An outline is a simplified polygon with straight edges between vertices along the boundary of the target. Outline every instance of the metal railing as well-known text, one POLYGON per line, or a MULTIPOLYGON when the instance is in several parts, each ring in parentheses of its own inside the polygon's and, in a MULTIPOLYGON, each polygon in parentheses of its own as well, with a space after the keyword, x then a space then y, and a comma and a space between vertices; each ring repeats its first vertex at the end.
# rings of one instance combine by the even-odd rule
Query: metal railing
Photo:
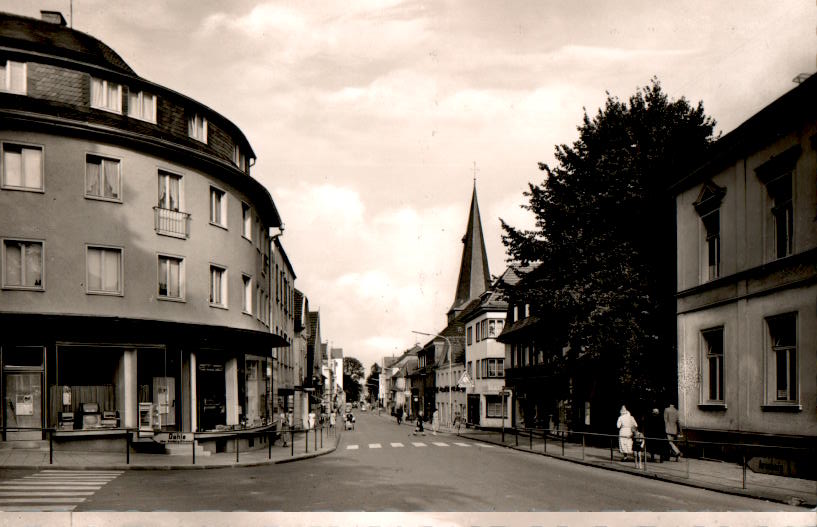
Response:
POLYGON ((185 238, 189 237, 189 228, 190 214, 186 212, 177 211, 154 206, 154 211, 155 229, 157 233, 181 238, 185 238))

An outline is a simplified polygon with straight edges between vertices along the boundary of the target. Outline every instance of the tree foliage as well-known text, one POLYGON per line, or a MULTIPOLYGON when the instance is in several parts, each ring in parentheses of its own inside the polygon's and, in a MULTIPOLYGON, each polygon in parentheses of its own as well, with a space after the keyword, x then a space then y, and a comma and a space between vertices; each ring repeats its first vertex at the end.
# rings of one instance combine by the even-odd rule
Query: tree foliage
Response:
POLYGON ((379 392, 379 376, 381 372, 380 366, 375 362, 371 367, 370 372, 366 380, 367 387, 369 396, 369 402, 373 403, 377 400, 379 392))
POLYGON ((347 401, 359 401, 362 389, 361 382, 365 374, 365 370, 360 361, 353 357, 343 357, 343 386, 347 401))
POLYGON ((702 102, 693 108, 685 98, 670 101, 655 78, 650 85, 637 90, 625 103, 610 95, 592 119, 586 112, 578 128, 579 138, 570 146, 563 144, 555 147, 556 165, 539 164, 547 177, 539 185, 529 184, 526 208, 535 216, 535 228, 520 231, 502 221, 503 237, 509 260, 523 264, 535 262, 541 263, 523 282, 520 294, 549 322, 542 336, 561 370, 609 380, 624 400, 631 395, 657 400, 668 383, 662 372, 674 376, 674 302, 675 258, 674 204, 667 188, 687 173, 712 143, 715 121, 705 115, 702 102), (570 351, 560 354, 567 344, 570 351))

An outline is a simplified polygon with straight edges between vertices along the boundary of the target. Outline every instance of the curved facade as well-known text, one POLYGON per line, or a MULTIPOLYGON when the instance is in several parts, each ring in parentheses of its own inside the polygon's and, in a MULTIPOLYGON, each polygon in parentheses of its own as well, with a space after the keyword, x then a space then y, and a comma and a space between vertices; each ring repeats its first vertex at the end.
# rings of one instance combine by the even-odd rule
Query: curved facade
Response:
POLYGON ((166 433, 268 426, 272 416, 272 347, 284 344, 270 329, 270 229, 282 225, 270 193, 249 175, 255 155, 242 132, 223 116, 189 98, 137 76, 115 52, 92 37, 48 21, 0 13, 0 137, 0 237, 2 244, 0 307, 4 439, 41 438, 42 428, 58 428, 58 437, 79 437, 111 428, 140 428, 142 439, 164 440, 166 433))

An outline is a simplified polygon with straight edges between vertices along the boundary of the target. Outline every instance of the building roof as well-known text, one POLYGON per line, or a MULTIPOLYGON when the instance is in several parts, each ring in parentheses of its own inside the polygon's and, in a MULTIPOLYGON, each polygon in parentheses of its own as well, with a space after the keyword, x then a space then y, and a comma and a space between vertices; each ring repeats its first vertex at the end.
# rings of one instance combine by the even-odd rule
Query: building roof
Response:
POLYGON ((309 327, 308 344, 310 346, 315 346, 319 343, 316 343, 316 339, 319 328, 319 311, 308 311, 308 329, 309 327))
POLYGON ((471 203, 466 231, 462 239, 463 249, 460 268, 454 301, 449 311, 449 317, 452 311, 457 311, 470 300, 479 297, 490 285, 490 277, 487 256, 479 211, 476 188, 476 184, 474 184, 471 203))
POLYGON ((295 330, 297 332, 303 331, 308 325, 303 312, 308 309, 308 303, 302 292, 295 288, 293 294, 295 330))
POLYGON ((59 55, 76 61, 101 67, 129 75, 136 75, 127 63, 114 51, 108 46, 94 37, 68 27, 62 24, 6 13, 0 13, 0 25, 3 29, 0 35, 0 46, 50 55, 59 55))
POLYGON ((772 141, 789 133, 795 126, 808 121, 813 121, 817 116, 817 106, 813 103, 817 95, 817 75, 812 75, 768 105, 730 132, 714 143, 706 158, 700 166, 670 188, 671 193, 676 194, 706 179, 734 162, 734 160, 742 158, 772 141))
POLYGON ((293 280, 296 278, 296 273, 295 275, 294 269, 286 253, 280 240, 280 236, 275 236, 273 239, 273 243, 279 253, 282 257, 289 271, 292 276, 293 280))

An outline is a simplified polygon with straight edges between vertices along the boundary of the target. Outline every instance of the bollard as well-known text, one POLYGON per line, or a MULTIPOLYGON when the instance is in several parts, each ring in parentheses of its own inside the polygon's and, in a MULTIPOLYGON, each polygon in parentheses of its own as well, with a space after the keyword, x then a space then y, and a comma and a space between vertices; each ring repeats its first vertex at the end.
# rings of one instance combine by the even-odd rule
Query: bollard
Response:
POLYGON ((614 441, 611 437, 610 442, 610 458, 611 464, 614 460, 614 441))
POLYGON ((195 433, 193 434, 192 447, 192 464, 195 465, 195 457, 196 451, 195 447, 196 447, 195 433))
POLYGON ((125 435, 126 443, 126 464, 129 464, 130 455, 130 432, 126 431, 125 435))
POLYGON ((532 442, 533 430, 532 428, 529 432, 529 449, 532 450, 532 442))
POLYGON ((318 431, 319 430, 315 429, 314 434, 314 450, 317 451, 318 447, 318 431))
POLYGON ((321 450, 323 447, 323 432, 324 428, 322 426, 321 428, 320 436, 320 440, 321 450))
POLYGON ((746 456, 744 453, 742 461, 742 487, 745 491, 746 487, 747 465, 746 462, 746 456))
POLYGON ((239 434, 236 434, 235 439, 235 447, 236 459, 236 463, 240 462, 239 461, 239 434))
POLYGON ((562 455, 564 458, 565 452, 565 433, 563 429, 561 432, 561 443, 562 455))
POLYGON ((270 435, 268 430, 267 433, 267 439, 269 452, 268 453, 268 459, 271 459, 272 446, 272 442, 270 439, 270 435))
POLYGON ((49 464, 53 464, 53 434, 50 430, 49 433, 49 464))
POLYGON ((546 453, 547 453, 547 434, 548 430, 543 430, 543 452, 546 453))
POLYGON ((305 428, 305 453, 308 453, 308 433, 309 429, 307 428, 305 428))
POLYGON ((294 456, 294 429, 290 429, 291 438, 290 439, 291 452, 291 456, 294 456))
POLYGON ((517 446, 518 448, 519 443, 518 438, 519 440, 519 430, 514 428, 515 440, 515 446, 517 446))

